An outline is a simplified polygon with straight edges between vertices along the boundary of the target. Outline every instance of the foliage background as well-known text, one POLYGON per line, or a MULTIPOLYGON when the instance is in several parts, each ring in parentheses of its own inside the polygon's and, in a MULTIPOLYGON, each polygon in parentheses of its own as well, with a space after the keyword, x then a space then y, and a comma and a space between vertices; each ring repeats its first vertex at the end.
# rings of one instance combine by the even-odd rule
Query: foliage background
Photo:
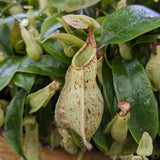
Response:
POLYGON ((151 83, 145 71, 146 64, 149 60, 151 51, 150 44, 159 38, 160 28, 160 1, 156 2, 152 0, 127 0, 127 7, 117 9, 120 2, 119 0, 110 0, 92 1, 96 3, 91 5, 89 0, 84 3, 86 5, 81 9, 83 1, 74 1, 77 7, 79 3, 81 8, 73 8, 75 4, 71 5, 73 1, 67 0, 65 2, 52 0, 48 1, 33 0, 23 1, 2 0, 0 4, 1 17, 0 22, 0 49, 3 59, 0 63, 0 103, 5 114, 5 123, 4 128, 8 142, 13 150, 24 156, 22 141, 23 127, 23 118, 27 116, 35 116, 36 120, 39 125, 39 138, 44 141, 54 146, 49 138, 54 129, 55 124, 54 119, 54 109, 61 89, 54 95, 45 108, 41 108, 36 112, 32 114, 29 113, 30 107, 26 102, 26 97, 30 94, 43 88, 54 80, 61 82, 61 88, 63 87, 65 75, 68 68, 73 58, 67 56, 64 49, 59 40, 60 39, 68 44, 66 45, 72 49, 75 54, 82 45, 71 39, 68 41, 63 37, 54 38, 51 33, 67 33, 85 41, 87 37, 87 31, 75 29, 64 23, 62 16, 69 14, 83 14, 93 18, 101 24, 101 29, 95 29, 95 37, 98 49, 103 51, 103 59, 102 75, 103 81, 102 85, 97 78, 97 80, 105 101, 103 118, 100 127, 92 138, 92 143, 95 149, 97 149, 112 157, 115 155, 119 156, 125 154, 135 153, 135 148, 138 144, 143 132, 148 132, 153 139, 154 151, 152 157, 160 155, 159 136, 160 136, 159 123, 159 90, 153 91, 151 83), (110 134, 107 135, 103 132, 106 126, 119 111, 116 103, 122 99, 128 100, 132 107, 130 111, 131 115, 128 125, 131 136, 123 145, 117 142, 118 149, 112 153, 110 152, 114 143, 115 143, 110 134), (28 57, 26 50, 26 46, 21 35, 20 24, 23 20, 28 18, 28 9, 22 7, 26 5, 33 6, 36 28, 39 34, 39 44, 43 49, 43 54, 39 61, 34 61, 28 57), (121 59, 118 43, 125 42, 131 48, 132 59, 128 60, 121 59), (133 147, 127 148, 127 144, 133 144, 133 147))

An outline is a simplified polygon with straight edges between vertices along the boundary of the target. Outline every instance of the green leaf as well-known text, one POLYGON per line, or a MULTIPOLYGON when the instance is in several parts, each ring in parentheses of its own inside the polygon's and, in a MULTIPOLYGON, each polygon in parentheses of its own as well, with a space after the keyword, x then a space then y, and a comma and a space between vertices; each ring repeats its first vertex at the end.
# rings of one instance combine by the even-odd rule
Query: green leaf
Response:
MULTIPOLYGON (((71 58, 68 58, 65 54, 63 49, 61 45, 57 39, 53 39, 51 36, 52 39, 44 40, 46 41, 42 43, 43 48, 51 55, 55 58, 62 62, 66 64, 70 64, 71 62, 71 58)), ((55 17, 50 17, 44 21, 41 28, 41 40, 42 40, 49 37, 49 35, 50 35, 59 28, 63 27, 62 26, 61 23, 59 23, 55 17)))
POLYGON ((8 53, 5 47, 0 43, 0 53, 1 51, 4 56, 5 57, 11 56, 9 55, 8 54, 8 53))
POLYGON ((107 124, 110 120, 110 115, 108 106, 105 100, 104 101, 104 110, 101 124, 100 125, 96 132, 93 136, 92 138, 94 142, 99 150, 105 153, 107 153, 109 149, 111 140, 111 137, 110 137, 104 133, 104 129, 105 129, 107 124))
POLYGON ((109 149, 109 146, 108 139, 107 135, 103 133, 103 128, 102 130, 101 124, 100 126, 97 130, 93 137, 92 137, 94 142, 99 150, 105 153, 107 153, 109 149))
POLYGON ((147 35, 143 35, 137 38, 135 42, 132 46, 132 47, 138 44, 146 43, 150 43, 156 40, 157 38, 158 40, 158 35, 154 34, 151 34, 147 35))
POLYGON ((129 135, 126 141, 128 141, 124 144, 121 154, 123 155, 127 155, 132 154, 136 152, 138 146, 137 143, 136 143, 131 135, 129 135))
POLYGON ((16 71, 19 66, 20 62, 20 59, 19 58, 15 56, 16 57, 12 57, 5 60, 0 63, 0 90, 1 90, 8 85, 8 84, 14 75, 16 71))
POLYGON ((70 12, 71 11, 79 10, 85 8, 86 8, 95 4, 101 0, 95 0, 89 1, 91 0, 84 0, 86 1, 82 0, 57 0, 59 1, 55 0, 49 0, 49 5, 50 5, 57 8, 62 9, 62 10, 70 12))
POLYGON ((49 128, 51 124, 52 120, 53 122, 52 109, 52 104, 50 103, 46 106, 48 107, 42 108, 40 109, 37 114, 37 121, 39 125, 39 134, 41 138, 46 138, 49 134, 49 128))
POLYGON ((63 49, 61 45, 58 41, 57 39, 50 39, 46 41, 42 44, 42 45, 47 52, 55 58, 62 62, 66 64, 70 64, 71 62, 71 58, 68 58, 65 54, 63 49))
POLYGON ((102 69, 103 83, 103 87, 104 95, 108 105, 110 112, 112 116, 113 117, 119 109, 118 109, 117 105, 117 101, 116 96, 113 85, 113 81, 112 72, 108 65, 107 65, 105 61, 104 60, 102 69))
POLYGON ((48 76, 52 75, 57 76, 64 76, 68 67, 69 66, 61 62, 49 55, 42 55, 41 59, 39 60, 41 61, 36 61, 38 62, 32 60, 28 57, 26 56, 23 60, 23 61, 20 65, 20 66, 17 71, 20 72, 22 72, 36 74, 48 76))
POLYGON ((148 43, 146 44, 139 44, 133 47, 132 50, 132 54, 134 58, 138 59, 141 64, 145 67, 150 57, 151 52, 150 48, 150 44, 148 43))
POLYGON ((5 133, 8 143, 12 149, 23 157, 24 157, 23 149, 22 138, 22 123, 23 113, 24 103, 26 95, 26 92, 22 89, 15 95, 11 101, 6 114, 5 121, 5 133))
POLYGON ((56 18, 52 16, 53 17, 49 17, 42 23, 41 30, 41 40, 42 40, 48 36, 53 32, 57 30, 57 29, 62 27, 61 23, 59 23, 59 22, 56 18))
POLYGON ((6 24, 10 24, 14 22, 14 19, 22 19, 27 18, 27 15, 22 13, 18 14, 8 17, 3 20, 0 20, 0 26, 6 24))
POLYGON ((153 145, 154 149, 153 153, 151 157, 153 158, 151 159, 155 159, 159 157, 160 155, 160 138, 158 135, 153 142, 153 145))
POLYGON ((16 85, 23 88, 29 93, 35 81, 36 75, 32 74, 24 73, 17 72, 14 77, 13 76, 12 82, 16 85))
POLYGON ((143 6, 139 5, 130 5, 132 6, 125 7, 114 12, 110 15, 108 16, 104 22, 102 32, 102 36, 101 45, 103 46, 107 44, 114 43, 125 42, 135 38, 136 37, 154 29, 159 27, 160 25, 160 14, 159 14, 152 10, 143 6))
MULTIPOLYGON (((27 73, 43 75, 48 76, 54 75, 55 76, 64 76, 68 67, 68 65, 64 64, 56 59, 49 55, 43 55, 40 61, 36 62, 32 60, 27 56, 23 57, 14 56, 9 58, 5 60, 0 63, 0 90, 1 90, 5 87, 6 87, 13 77, 16 72, 23 72, 27 73)), ((21 76, 21 78, 16 77, 16 81, 18 86, 25 87, 25 89, 29 90, 29 87, 31 87, 33 80, 32 82, 33 74, 30 78, 28 77, 30 80, 30 82, 27 80, 28 82, 25 84, 21 81, 21 85, 19 81, 25 78, 21 76), (28 84, 29 82, 30 84, 31 85, 28 84)), ((26 74, 25 76, 26 79, 26 74)))
POLYGON ((131 103, 130 114, 130 118, 128 122, 129 129, 136 142, 139 142, 143 133, 144 132, 148 132, 154 140, 155 136, 156 137, 158 130, 158 114, 157 103, 151 88, 152 88, 149 80, 143 67, 137 60, 127 61, 123 60, 119 58, 115 58, 113 61, 113 75, 114 85, 116 93, 118 100, 119 100, 123 99, 128 101, 131 103))
POLYGON ((8 55, 4 55, 7 57, 12 55, 13 53, 11 43, 10 41, 11 31, 8 25, 6 24, 2 25, 0 27, 0 45, 3 45, 4 48, 7 54, 8 55))

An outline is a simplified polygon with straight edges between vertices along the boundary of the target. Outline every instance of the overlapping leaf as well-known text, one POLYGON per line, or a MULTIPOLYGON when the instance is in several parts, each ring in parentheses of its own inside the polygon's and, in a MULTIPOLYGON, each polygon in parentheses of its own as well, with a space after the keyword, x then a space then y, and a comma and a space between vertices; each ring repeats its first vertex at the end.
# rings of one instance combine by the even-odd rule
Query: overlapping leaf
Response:
POLYGON ((68 67, 69 66, 61 62, 49 55, 43 55, 40 60, 41 61, 36 62, 27 57, 25 57, 25 58, 19 67, 17 71, 22 72, 35 74, 46 75, 64 76, 66 71, 68 67))
POLYGON ((152 91, 150 82, 147 76, 143 67, 137 60, 127 61, 123 60, 119 58, 117 58, 113 60, 113 75, 114 85, 116 93, 118 100, 119 100, 123 99, 128 101, 131 103, 130 114, 130 118, 128 123, 129 129, 132 135, 138 143, 141 138, 143 132, 148 132, 154 140, 155 136, 156 137, 158 130, 158 109, 157 105, 156 100, 152 91))
MULTIPOLYGON (((14 56, 9 58, 5 60, 0 63, 0 90, 1 90, 5 87, 6 87, 13 77, 16 72, 20 72, 27 73, 35 74, 48 76, 52 75, 57 76, 64 76, 66 71, 68 67, 68 65, 64 64, 56 59, 49 55, 43 55, 40 61, 36 62, 32 60, 27 56, 23 57, 14 56)), ((22 87, 28 90, 29 88, 24 83, 22 85, 22 82, 20 86, 22 87)), ((19 78, 18 82, 21 78, 19 76, 18 80, 19 78)), ((14 81, 16 81, 17 83, 17 78, 16 80, 14 78, 14 81)))
POLYGON ((114 12, 106 18, 103 25, 102 36, 101 45, 103 46, 107 44, 123 42, 125 42, 135 38, 136 37, 154 29, 159 27, 160 25, 160 14, 159 14, 152 10, 144 6, 138 5, 132 5, 118 10, 114 12))
POLYGON ((72 11, 79 10, 85 8, 86 8, 95 4, 101 0, 95 0, 89 1, 91 0, 84 0, 86 1, 82 0, 57 0, 59 1, 55 0, 50 0, 49 3, 49 5, 51 5, 55 7, 69 12, 72 11))
POLYGON ((35 74, 21 73, 17 72, 13 78, 13 80, 12 80, 14 84, 25 89, 27 92, 31 92, 30 91, 35 81, 36 75, 35 74))
POLYGON ((106 99, 108 106, 108 107, 110 111, 112 116, 114 116, 118 110, 117 103, 117 101, 113 85, 113 81, 112 72, 108 65, 107 65, 105 61, 103 64, 102 72, 103 80, 103 87, 104 95, 106 99))
MULTIPOLYGON (((43 48, 51 55, 62 62, 66 64, 70 64, 71 63, 71 59, 66 56, 61 45, 60 44, 57 39, 52 39, 54 38, 47 40, 46 41, 42 43, 43 48)), ((41 40, 45 39, 48 36, 52 33, 56 31, 58 29, 62 27, 62 26, 57 20, 55 17, 50 17, 44 21, 41 28, 41 40)))
POLYGON ((24 157, 23 149, 22 138, 22 120, 23 114, 24 104, 26 93, 22 88, 16 95, 15 95, 10 103, 5 119, 5 133, 8 143, 13 150, 18 153, 22 156, 24 157))
POLYGON ((2 90, 11 80, 13 76, 14 75, 18 68, 20 63, 21 63, 21 59, 19 59, 16 57, 12 57, 10 58, 5 60, 0 63, 0 90, 2 90))

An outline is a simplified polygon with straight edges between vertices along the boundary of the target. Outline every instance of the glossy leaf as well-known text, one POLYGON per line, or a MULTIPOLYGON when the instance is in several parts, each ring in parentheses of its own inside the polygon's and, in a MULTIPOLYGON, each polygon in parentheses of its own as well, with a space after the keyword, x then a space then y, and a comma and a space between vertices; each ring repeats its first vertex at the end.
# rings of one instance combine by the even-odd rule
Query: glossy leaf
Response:
POLYGON ((22 19, 27 18, 27 15, 22 13, 18 14, 16 14, 16 15, 5 18, 5 19, 0 21, 0 26, 5 24, 9 24, 14 22, 14 19, 22 19))
MULTIPOLYGON (((55 58, 66 64, 70 64, 71 63, 71 59, 66 56, 61 45, 60 44, 57 40, 58 39, 50 39, 42 43, 43 48, 51 55, 55 58)), ((45 38, 51 34, 59 28, 63 27, 62 26, 55 17, 50 17, 44 21, 41 28, 41 40, 45 39, 45 38)))
POLYGON ((137 44, 137 45, 133 47, 132 52, 133 57, 139 60, 140 63, 145 67, 149 59, 151 50, 150 49, 150 44, 148 43, 146 44, 137 44))
POLYGON ((16 95, 15 95, 11 101, 6 114, 5 121, 5 133, 8 143, 13 150, 19 154, 24 157, 23 151, 22 136, 22 124, 23 112, 24 104, 26 93, 22 88, 16 95))
POLYGON ((11 31, 9 27, 9 25, 5 24, 3 25, 1 25, 0 28, 0 36, 1 34, 0 39, 0 45, 3 45, 4 48, 7 54, 8 55, 4 55, 7 57, 12 55, 13 53, 11 43, 10 41, 11 31))
POLYGON ((160 155, 160 138, 158 135, 153 142, 154 151, 151 157, 153 158, 151 159, 155 159, 159 157, 160 155))
POLYGON ((9 56, 7 51, 3 45, 1 43, 0 46, 0 52, 3 52, 1 53, 5 56, 3 57, 8 57, 9 56))
POLYGON ((119 58, 117 58, 113 60, 113 75, 114 85, 116 93, 118 100, 119 100, 123 99, 128 101, 131 103, 130 114, 130 118, 128 122, 129 129, 136 142, 139 142, 143 133, 144 132, 148 132, 154 140, 155 136, 156 137, 158 130, 158 112, 156 100, 152 91, 150 82, 143 67, 137 60, 127 61, 123 60, 119 58))
POLYGON ((36 75, 32 74, 24 73, 17 72, 13 78, 12 82, 16 85, 23 88, 28 92, 30 92, 31 89, 35 81, 36 75))
MULTIPOLYGON (((44 40, 46 41, 42 43, 43 48, 51 55, 55 58, 62 62, 66 64, 70 64, 71 63, 71 59, 66 56, 61 45, 58 41, 57 39, 53 39, 51 36, 52 39, 44 40)), ((41 40, 42 40, 48 36, 52 34, 52 32, 56 31, 57 29, 62 27, 62 26, 55 17, 51 17, 49 18, 43 22, 41 29, 41 40)))
POLYGON ((42 44, 42 45, 47 52, 55 58, 62 62, 66 64, 70 64, 71 62, 71 58, 68 58, 65 54, 61 45, 58 41, 57 39, 50 39, 46 41, 42 44))
POLYGON ((41 40, 42 40, 48 36, 53 32, 62 27, 61 22, 60 24, 56 18, 52 16, 53 17, 49 17, 42 23, 41 30, 41 40))
POLYGON ((20 60, 19 58, 15 56, 16 57, 9 58, 5 60, 0 63, 0 90, 1 90, 8 85, 8 84, 14 75, 17 70, 17 69, 19 66, 21 58, 20 60))
POLYGON ((35 74, 46 75, 63 76, 64 76, 68 67, 66 64, 64 64, 56 59, 49 55, 43 55, 40 60, 41 61, 36 62, 31 60, 30 58, 26 56, 24 60, 23 58, 23 62, 20 65, 20 66, 17 71, 22 72, 35 74))
POLYGON ((86 1, 82 0, 57 0, 59 1, 55 0, 49 0, 49 5, 50 5, 57 8, 62 9, 62 10, 70 12, 71 11, 79 10, 85 8, 86 8, 95 4, 101 0, 95 0, 89 1, 91 0, 84 0, 86 1))
POLYGON ((107 65, 105 61, 104 60, 102 69, 103 83, 103 87, 104 95, 108 105, 108 107, 112 116, 113 117, 119 109, 118 110, 117 104, 117 100, 113 85, 113 81, 112 72, 108 65, 107 65))
POLYGON ((96 6, 95 5, 87 8, 85 8, 83 9, 84 13, 84 15, 86 15, 95 19, 96 19, 96 6))
POLYGON ((79 38, 80 38, 80 39, 85 41, 87 38, 87 32, 86 34, 85 30, 83 30, 77 29, 79 30, 74 30, 73 33, 73 35, 79 38))
POLYGON ((6 86, 7 86, 10 81, 13 77, 16 72, 22 72, 34 74, 44 75, 64 76, 68 67, 68 65, 64 64, 56 59, 49 55, 43 55, 40 61, 36 62, 30 59, 28 56, 22 57, 15 56, 7 59, 0 63, 0 90, 1 90, 6 86))
POLYGON ((130 5, 132 6, 125 7, 114 12, 106 18, 103 25, 102 36, 101 45, 105 46, 104 45, 112 43, 125 42, 135 38, 136 37, 154 29, 159 27, 160 25, 160 14, 159 14, 152 10, 143 6, 139 5, 130 5))
POLYGON ((53 120, 52 111, 52 106, 50 102, 47 106, 48 107, 42 108, 40 109, 37 114, 37 120, 39 124, 39 132, 41 139, 42 137, 44 138, 48 136, 49 134, 49 129, 50 125, 53 120))
POLYGON ((150 34, 148 35, 143 35, 137 38, 136 41, 132 46, 132 47, 138 44, 149 43, 153 42, 154 41, 158 38, 158 35, 154 34, 150 34))
POLYGON ((137 149, 138 145, 134 140, 132 136, 130 134, 127 139, 127 143, 124 144, 121 154, 123 155, 127 155, 135 153, 137 149))
POLYGON ((106 125, 110 120, 110 115, 108 105, 107 106, 105 99, 104 101, 104 110, 102 120, 100 125, 96 132, 93 136, 92 138, 94 142, 99 150, 105 153, 107 153, 109 149, 110 143, 111 138, 107 135, 104 132, 104 128, 105 130, 106 125))

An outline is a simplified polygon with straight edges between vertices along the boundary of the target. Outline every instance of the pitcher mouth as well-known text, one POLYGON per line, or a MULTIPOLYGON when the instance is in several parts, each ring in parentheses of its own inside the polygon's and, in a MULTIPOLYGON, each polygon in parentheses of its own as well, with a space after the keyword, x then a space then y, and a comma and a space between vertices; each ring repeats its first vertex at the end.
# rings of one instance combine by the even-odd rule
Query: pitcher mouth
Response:
POLYGON ((72 61, 72 65, 76 70, 80 70, 85 67, 88 66, 94 57, 95 55, 96 57, 96 48, 93 48, 90 42, 88 43, 86 42, 80 49, 73 58, 72 61), (91 49, 90 54, 88 51, 88 55, 86 52, 84 52, 87 47, 89 47, 90 51, 91 49), (80 62, 81 61, 83 62, 80 62))

